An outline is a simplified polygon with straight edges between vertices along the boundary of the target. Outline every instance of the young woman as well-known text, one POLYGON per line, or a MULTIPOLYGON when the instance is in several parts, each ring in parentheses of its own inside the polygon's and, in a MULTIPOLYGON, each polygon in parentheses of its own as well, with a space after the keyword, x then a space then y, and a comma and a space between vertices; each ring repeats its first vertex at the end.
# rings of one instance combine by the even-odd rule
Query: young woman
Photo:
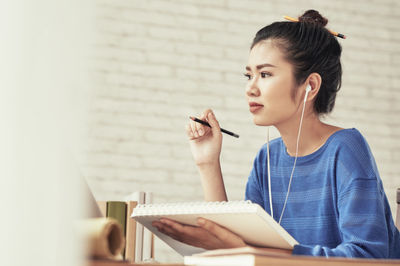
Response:
MULTIPOLYGON (((324 27, 328 22, 317 11, 308 10, 299 18, 299 22, 276 22, 258 31, 252 44, 245 75, 248 80, 246 95, 255 125, 263 126, 275 126, 282 137, 265 144, 256 156, 247 184, 245 198, 260 205, 278 221, 300 244, 295 246, 293 251, 281 251, 299 255, 381 258, 400 258, 400 235, 394 224, 389 206, 373 156, 366 141, 358 130, 341 128, 323 123, 319 117, 332 111, 337 93, 341 85, 342 70, 340 61, 341 47, 334 35, 324 27)), ((206 201, 227 201, 219 160, 222 141, 222 135, 217 120, 211 110, 206 110, 200 118, 209 122, 212 129, 191 121, 187 128, 192 152, 200 173, 206 201)), ((239 247, 247 245, 240 237, 213 222, 203 219, 198 220, 199 227, 186 226, 167 219, 162 219, 153 224, 161 231, 183 242, 208 249, 239 247)))

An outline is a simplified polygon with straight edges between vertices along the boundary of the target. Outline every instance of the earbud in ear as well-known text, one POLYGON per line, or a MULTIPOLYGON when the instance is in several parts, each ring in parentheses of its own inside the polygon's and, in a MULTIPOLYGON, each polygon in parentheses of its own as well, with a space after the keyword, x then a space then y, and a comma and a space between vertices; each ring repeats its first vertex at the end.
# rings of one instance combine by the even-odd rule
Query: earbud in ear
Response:
POLYGON ((306 102, 308 94, 311 90, 312 89, 309 83, 306 88, 306 94, 305 92, 304 102, 306 102))

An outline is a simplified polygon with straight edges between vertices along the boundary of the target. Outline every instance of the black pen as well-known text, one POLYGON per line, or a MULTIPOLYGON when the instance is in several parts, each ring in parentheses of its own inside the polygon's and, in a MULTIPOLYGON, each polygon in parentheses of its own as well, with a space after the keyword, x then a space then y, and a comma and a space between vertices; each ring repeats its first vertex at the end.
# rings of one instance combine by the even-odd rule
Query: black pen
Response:
MULTIPOLYGON (((207 122, 191 116, 189 118, 194 121, 209 127, 211 128, 211 125, 207 122)), ((220 128, 222 132, 234 137, 239 138, 239 135, 236 134, 230 131, 226 130, 222 128, 220 128)))

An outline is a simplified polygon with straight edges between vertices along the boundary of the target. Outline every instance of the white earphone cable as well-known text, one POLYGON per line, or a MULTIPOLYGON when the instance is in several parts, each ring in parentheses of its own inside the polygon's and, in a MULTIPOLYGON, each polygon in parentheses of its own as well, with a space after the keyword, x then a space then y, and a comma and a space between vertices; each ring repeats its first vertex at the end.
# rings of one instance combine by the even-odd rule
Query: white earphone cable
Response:
POLYGON ((306 98, 308 94, 308 91, 307 91, 304 98, 303 107, 298 132, 296 144, 296 150, 294 163, 289 181, 288 188, 288 189, 285 200, 284 205, 282 209, 281 215, 279 220, 279 224, 280 224, 285 210, 289 194, 291 186, 293 176, 297 160, 298 154, 298 149, 301 131, 303 119, 305 108, 306 102, 306 98))
POLYGON ((269 126, 267 129, 267 164, 268 180, 269 196, 270 210, 272 218, 274 217, 273 212, 272 201, 271 184, 270 166, 270 161, 269 144, 269 139, 270 141, 269 132, 269 126))

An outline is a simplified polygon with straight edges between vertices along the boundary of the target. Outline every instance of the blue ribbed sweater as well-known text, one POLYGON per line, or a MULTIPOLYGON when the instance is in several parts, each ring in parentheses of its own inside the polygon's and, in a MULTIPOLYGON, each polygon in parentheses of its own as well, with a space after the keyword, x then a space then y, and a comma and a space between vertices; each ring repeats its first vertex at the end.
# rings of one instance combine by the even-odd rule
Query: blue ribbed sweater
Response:
MULTIPOLYGON (((374 158, 366 141, 357 129, 345 129, 336 132, 330 136, 324 145, 312 154, 298 158, 287 204, 281 224, 300 244, 294 247, 293 254, 301 255, 379 258, 400 258, 400 235, 395 226, 374 158)), ((289 155, 281 138, 270 141, 270 153, 272 200, 275 220, 279 220, 285 199, 294 158, 289 155)), ((257 155, 246 188, 246 199, 259 204, 270 214, 268 189, 267 158, 267 149, 265 144, 257 155)))

